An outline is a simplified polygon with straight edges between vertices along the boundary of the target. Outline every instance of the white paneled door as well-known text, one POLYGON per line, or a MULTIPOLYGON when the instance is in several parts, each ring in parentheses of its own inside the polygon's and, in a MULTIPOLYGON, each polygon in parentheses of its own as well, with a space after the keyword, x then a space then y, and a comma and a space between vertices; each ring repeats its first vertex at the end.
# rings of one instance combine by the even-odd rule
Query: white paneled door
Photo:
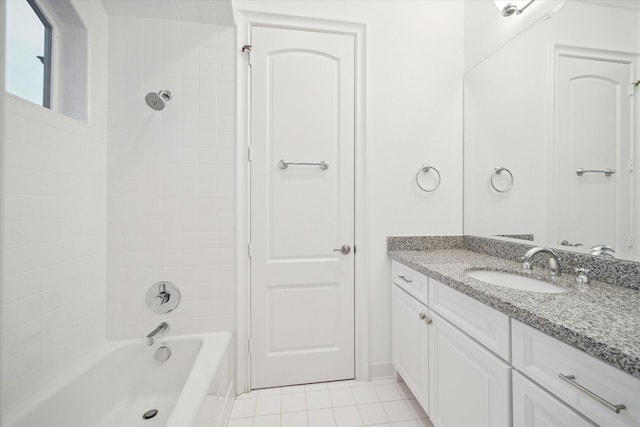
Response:
POLYGON ((261 27, 253 27, 251 37, 251 246, 251 387, 259 388, 354 378, 354 104, 355 91, 354 38, 350 35, 261 27))
POLYGON ((631 183, 633 175, 630 171, 632 98, 631 93, 632 70, 631 64, 602 58, 559 56, 558 63, 556 120, 557 124, 556 198, 555 202, 558 230, 550 237, 556 242, 566 240, 573 244, 579 243, 588 248, 597 245, 609 245, 619 253, 626 254, 629 250, 631 236, 632 202, 631 183), (579 169, 587 170, 581 174, 579 169))

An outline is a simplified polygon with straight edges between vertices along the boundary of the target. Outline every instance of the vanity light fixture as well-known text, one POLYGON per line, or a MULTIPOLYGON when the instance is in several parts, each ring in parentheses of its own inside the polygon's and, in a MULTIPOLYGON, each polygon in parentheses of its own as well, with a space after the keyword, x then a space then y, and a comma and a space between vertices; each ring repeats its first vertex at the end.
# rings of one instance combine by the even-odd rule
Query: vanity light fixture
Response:
POLYGON ((505 1, 503 0, 495 0, 495 4, 498 9, 501 13, 503 17, 509 17, 513 15, 519 15, 532 4, 536 0, 524 0, 526 1, 510 0, 505 1))

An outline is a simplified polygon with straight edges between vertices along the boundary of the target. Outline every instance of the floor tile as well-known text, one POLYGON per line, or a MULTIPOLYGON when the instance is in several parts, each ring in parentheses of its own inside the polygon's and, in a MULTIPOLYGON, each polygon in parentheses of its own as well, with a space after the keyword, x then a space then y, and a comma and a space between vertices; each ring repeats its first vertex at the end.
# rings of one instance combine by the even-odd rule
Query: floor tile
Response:
POLYGON ((320 391, 306 392, 307 410, 326 408, 332 407, 328 390, 322 390, 320 391))
POLYGON ((273 387, 275 388, 270 388, 262 389, 258 390, 258 397, 269 396, 279 395, 282 394, 282 388, 280 387, 273 387))
POLYGON ((386 378, 382 379, 378 379, 370 381, 370 382, 373 386, 381 384, 393 384, 397 383, 397 380, 393 378, 386 378))
POLYGON ((256 401, 255 416, 263 415, 278 414, 281 412, 281 402, 282 396, 278 395, 270 395, 266 396, 259 396, 256 401))
POLYGON ((411 399, 415 397, 413 395, 404 381, 398 381, 397 384, 401 393, 405 399, 411 399))
POLYGON ((281 414, 281 427, 308 427, 308 415, 306 411, 298 412, 285 413, 281 414))
POLYGON ((242 399, 253 398, 257 398, 258 394, 258 390, 253 390, 247 393, 242 393, 236 397, 236 400, 242 399))
POLYGON ((338 381, 328 382, 326 387, 330 390, 334 389, 338 389, 349 388, 354 381, 352 380, 346 380, 342 381, 338 381))
POLYGON ((255 415, 256 398, 252 398, 250 399, 240 399, 235 401, 231 412, 230 419, 239 418, 251 417, 255 415))
POLYGON ((355 380, 351 383, 351 387, 372 387, 372 383, 371 381, 367 381, 355 380))
POLYGON ((357 387, 352 387, 352 392, 357 403, 360 404, 368 403, 379 402, 379 399, 377 394, 372 386, 361 386, 357 387))
POLYGON ((350 387, 340 389, 335 389, 329 390, 330 399, 333 407, 346 406, 355 405, 356 402, 350 387))
POLYGON ((360 413, 357 406, 353 405, 354 406, 350 406, 334 407, 333 410, 335 419, 337 427, 356 427, 363 426, 363 422, 361 418, 360 413))
MULTIPOLYGON (((390 378, 371 381, 360 381, 350 380, 263 389, 244 393, 237 397, 232 408, 231 417, 227 427, 356 427, 360 426, 385 427, 434 427, 404 382, 390 378)), ((204 423, 197 427, 210 427, 204 423)))
POLYGON ((302 411, 306 411, 307 408, 306 403, 306 393, 295 393, 293 394, 287 394, 282 396, 281 413, 293 412, 302 411))
POLYGON ((323 409, 312 410, 308 411, 308 419, 309 427, 336 427, 333 411, 331 408, 327 408, 323 409))
POLYGON ((281 414, 274 414, 270 415, 258 416, 254 417, 253 427, 280 427, 280 422, 281 414))
POLYGON ((363 421, 365 425, 372 425, 389 422, 389 419, 381 403, 378 402, 361 405, 358 405, 363 421))
POLYGON ((282 390, 282 394, 284 395, 286 394, 301 393, 305 392, 305 385, 294 385, 296 386, 291 386, 283 387, 282 390))
POLYGON ((400 388, 394 383, 383 383, 381 384, 374 384, 373 386, 378 396, 380 401, 384 401, 403 400, 403 396, 400 391, 400 388))
POLYGON ((401 421, 392 423, 392 427, 420 427, 420 426, 416 420, 408 420, 406 421, 401 421))
POLYGON ((307 384, 304 386, 306 392, 314 391, 327 390, 328 388, 327 383, 315 383, 311 384, 307 384))
POLYGON ((426 418, 427 416, 426 412, 424 411, 422 407, 415 398, 411 399, 405 400, 414 416, 414 418, 419 419, 426 418))
POLYGON ((434 425, 428 417, 418 420, 418 423, 420 427, 435 427, 434 425))
POLYGON ((410 420, 414 418, 412 411, 404 400, 398 400, 400 401, 381 402, 388 416, 390 421, 393 423, 400 421, 410 420))

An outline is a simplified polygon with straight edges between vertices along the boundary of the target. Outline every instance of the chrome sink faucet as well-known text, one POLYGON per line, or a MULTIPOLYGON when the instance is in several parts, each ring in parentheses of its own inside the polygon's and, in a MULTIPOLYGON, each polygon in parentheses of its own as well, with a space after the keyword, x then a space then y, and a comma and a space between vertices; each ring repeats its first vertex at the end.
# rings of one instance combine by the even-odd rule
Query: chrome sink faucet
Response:
POLYGON ((553 279, 561 276, 561 268, 560 264, 561 258, 552 250, 548 248, 544 247, 534 247, 526 252, 521 259, 522 263, 522 269, 526 271, 531 271, 532 269, 531 261, 533 257, 539 253, 545 253, 549 255, 549 261, 548 261, 550 277, 553 279))
POLYGON ((154 343, 155 338, 158 338, 166 334, 170 329, 170 325, 166 322, 162 322, 162 323, 146 336, 147 340, 146 342, 147 346, 152 346, 154 343))

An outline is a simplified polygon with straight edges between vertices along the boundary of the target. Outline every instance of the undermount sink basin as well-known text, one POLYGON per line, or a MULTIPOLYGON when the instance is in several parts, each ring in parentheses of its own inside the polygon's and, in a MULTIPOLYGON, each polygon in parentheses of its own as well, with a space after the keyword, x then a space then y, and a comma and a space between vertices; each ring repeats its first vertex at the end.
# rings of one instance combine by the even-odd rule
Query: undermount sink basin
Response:
POLYGON ((487 283, 503 287, 519 290, 546 293, 563 293, 569 290, 555 285, 545 281, 512 273, 500 271, 480 270, 466 271, 466 275, 471 278, 487 283))

